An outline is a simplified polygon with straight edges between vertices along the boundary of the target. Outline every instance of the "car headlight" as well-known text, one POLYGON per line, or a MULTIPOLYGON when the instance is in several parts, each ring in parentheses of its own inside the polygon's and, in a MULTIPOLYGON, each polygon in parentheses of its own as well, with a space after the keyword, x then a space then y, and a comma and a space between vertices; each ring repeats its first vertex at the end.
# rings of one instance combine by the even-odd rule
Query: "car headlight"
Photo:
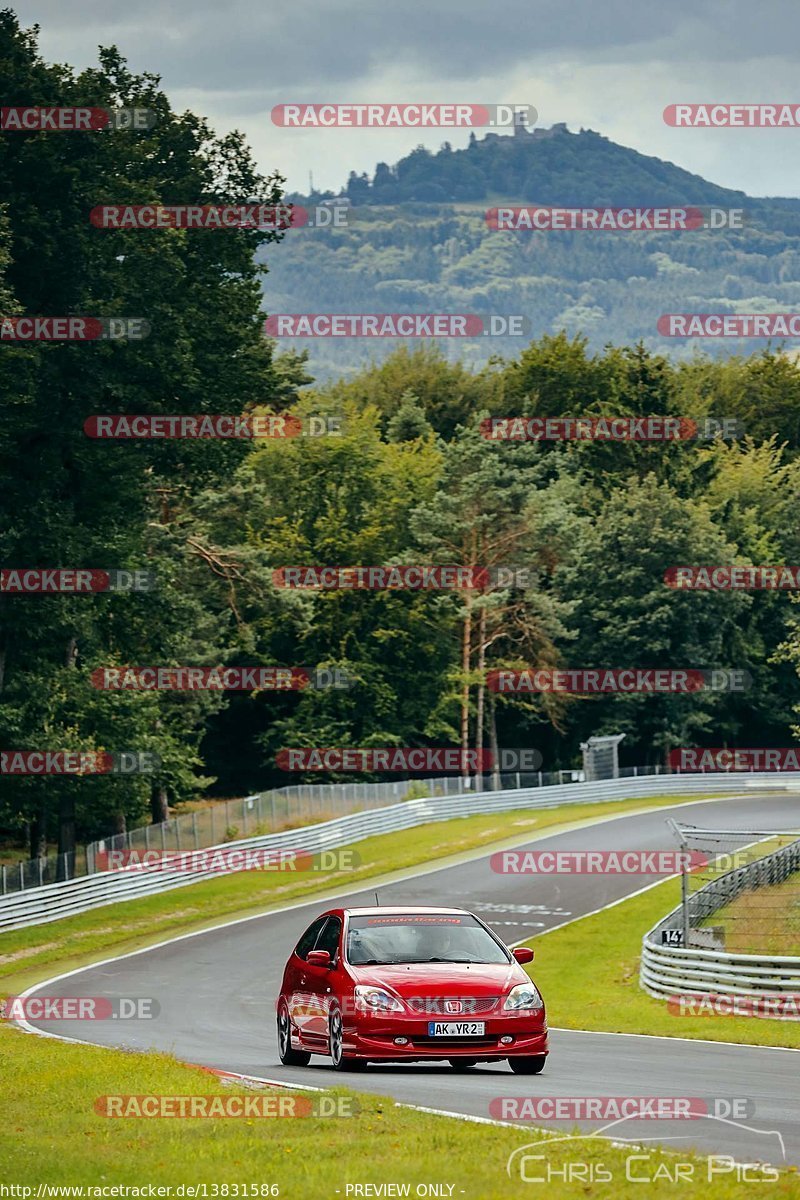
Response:
POLYGON ((400 1001, 381 988, 363 985, 357 985, 354 992, 356 1010, 375 1015, 380 1015, 390 1012, 404 1012, 403 1006, 400 1001))
POLYGON ((508 994, 503 1005, 503 1010, 537 1010, 543 1008, 543 1000, 533 981, 514 986, 508 994))

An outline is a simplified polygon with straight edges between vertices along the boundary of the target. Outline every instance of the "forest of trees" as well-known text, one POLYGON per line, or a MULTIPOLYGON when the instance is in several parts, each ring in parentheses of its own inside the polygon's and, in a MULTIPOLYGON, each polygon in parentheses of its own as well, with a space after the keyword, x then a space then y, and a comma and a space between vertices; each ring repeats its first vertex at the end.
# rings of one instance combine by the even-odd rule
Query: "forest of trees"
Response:
MULTIPOLYGON (((467 148, 455 151, 447 141, 436 154, 421 145, 393 166, 379 161, 372 179, 351 171, 345 192, 354 204, 392 205, 413 201, 441 203, 464 201, 486 201, 493 197, 546 204, 575 205, 650 205, 655 203, 736 206, 749 202, 745 193, 720 187, 673 164, 626 148, 589 129, 572 135, 564 126, 549 130, 527 131, 517 136, 490 134, 480 139, 473 130, 467 148)), ((798 204, 789 200, 787 208, 798 204)))
MULTIPOLYGON (((625 762, 659 764, 673 745, 787 745, 795 736, 800 625, 791 595, 771 592, 679 592, 664 585, 664 571, 677 563, 800 563, 800 372, 780 346, 729 359, 670 360, 641 341, 593 349, 576 319, 481 367, 449 359, 435 344, 405 347, 338 380, 315 378, 304 357, 263 338, 262 263, 269 282, 291 267, 320 312, 338 276, 320 251, 299 269, 294 232, 97 230, 87 216, 98 202, 278 202, 284 180, 260 177, 240 135, 216 138, 201 118, 173 112, 155 77, 133 75, 115 51, 104 51, 98 68, 76 74, 43 61, 8 9, 0 14, 0 67, 19 103, 137 105, 157 111, 158 121, 146 131, 5 136, 0 142, 0 287, 2 314, 138 316, 151 322, 149 338, 115 343, 4 342, 0 350, 0 566, 149 569, 158 579, 153 592, 68 596, 0 595, 0 749, 151 749, 162 764, 152 777, 0 778, 0 838, 29 837, 32 856, 57 839, 61 848, 146 820, 201 794, 231 796, 292 781, 274 765, 282 746, 458 746, 466 694, 469 743, 537 747, 548 771, 578 764, 580 742, 591 734, 625 732, 625 762), (484 686, 488 669, 524 666, 736 667, 753 676, 746 693, 600 697, 493 697, 484 686), (520 592, 302 592, 276 588, 272 572, 283 565, 404 563, 521 564, 532 568, 532 586, 520 592), (486 415, 639 415, 734 418, 745 426, 741 439, 652 444, 493 442, 480 435, 486 415), (96 441, 83 434, 84 421, 97 413, 231 414, 288 411, 341 418, 338 435, 249 441, 96 441), (97 690, 89 677, 98 666, 223 664, 339 667, 352 679, 348 690, 242 693, 97 690)), ((480 277, 491 305, 499 278, 517 286, 490 258, 521 251, 469 247, 473 262, 463 286, 480 277)), ((564 244, 543 292, 566 291, 577 270, 564 244)), ((395 288, 380 308, 404 312, 414 301, 395 288)), ((666 272, 676 303, 686 300, 683 275, 666 272)), ((628 241, 632 272, 645 275, 636 243, 628 241)), ((435 245, 462 237, 455 217, 435 245)), ((789 256, 781 287, 800 287, 789 256)), ((623 288, 598 267, 597 286, 623 288)), ((763 252, 764 284, 774 264, 763 252)), ((529 293, 514 298, 528 312, 529 293)))

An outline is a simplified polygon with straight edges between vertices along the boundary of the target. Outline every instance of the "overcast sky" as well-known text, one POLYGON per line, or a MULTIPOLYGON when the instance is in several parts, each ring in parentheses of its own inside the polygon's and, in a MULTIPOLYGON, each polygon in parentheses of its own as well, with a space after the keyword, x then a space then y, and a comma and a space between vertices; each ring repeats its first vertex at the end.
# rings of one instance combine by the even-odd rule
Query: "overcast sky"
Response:
POLYGON ((465 145, 468 134, 453 130, 286 130, 271 125, 270 108, 281 102, 414 102, 527 103, 537 107, 540 126, 566 120, 569 129, 591 128, 620 143, 674 162, 717 183, 759 195, 800 195, 800 129, 669 129, 661 113, 670 102, 800 102, 797 64, 800 41, 800 5, 797 0, 611 0, 500 0, 192 0, 18 0, 14 7, 24 25, 41 25, 40 47, 45 59, 81 67, 95 64, 98 44, 118 46, 134 70, 159 73, 175 110, 189 108, 208 117, 216 130, 243 129, 264 173, 276 168, 288 177, 289 190, 307 191, 309 170, 317 188, 340 189, 351 169, 372 173, 378 159, 392 163, 422 141, 434 151, 446 138, 455 146, 465 145))

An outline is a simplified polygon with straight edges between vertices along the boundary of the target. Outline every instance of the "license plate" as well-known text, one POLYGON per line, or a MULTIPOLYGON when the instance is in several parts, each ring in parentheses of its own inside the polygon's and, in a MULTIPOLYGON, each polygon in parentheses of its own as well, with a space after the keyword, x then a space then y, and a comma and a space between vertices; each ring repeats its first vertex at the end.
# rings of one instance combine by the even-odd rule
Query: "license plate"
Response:
POLYGON ((428 1025, 428 1035, 435 1037, 459 1037, 482 1036, 485 1032, 485 1022, 438 1022, 430 1021, 428 1025))

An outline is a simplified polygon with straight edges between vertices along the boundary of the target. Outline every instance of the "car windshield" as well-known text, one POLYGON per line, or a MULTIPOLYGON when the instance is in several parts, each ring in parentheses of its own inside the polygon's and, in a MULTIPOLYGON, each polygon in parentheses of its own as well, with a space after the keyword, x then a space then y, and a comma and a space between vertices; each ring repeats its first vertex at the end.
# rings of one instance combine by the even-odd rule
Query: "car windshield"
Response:
POLYGON ((473 916, 466 914, 388 914, 384 916, 370 915, 352 916, 349 921, 346 948, 346 960, 353 965, 380 965, 418 963, 463 963, 502 964, 510 961, 510 955, 473 916))

